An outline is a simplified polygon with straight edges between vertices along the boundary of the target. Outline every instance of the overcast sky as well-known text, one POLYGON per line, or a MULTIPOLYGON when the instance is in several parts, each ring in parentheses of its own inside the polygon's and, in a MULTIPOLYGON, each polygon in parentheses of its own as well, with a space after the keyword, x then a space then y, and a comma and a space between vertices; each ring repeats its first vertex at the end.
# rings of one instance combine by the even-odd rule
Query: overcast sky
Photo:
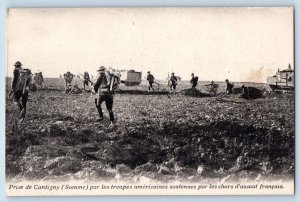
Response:
POLYGON ((11 77, 15 61, 21 61, 25 67, 30 68, 34 72, 38 70, 42 71, 45 77, 57 77, 69 70, 75 74, 86 70, 95 75, 98 67, 102 65, 120 69, 133 69, 143 72, 143 78, 149 69, 156 78, 165 79, 170 71, 188 80, 192 72, 199 76, 199 80, 214 80, 218 81, 228 79, 234 81, 245 81, 266 82, 266 77, 274 74, 278 68, 286 68, 290 62, 293 68, 294 61, 293 44, 293 8, 149 8, 72 9, 10 9, 7 15, 7 38, 8 44, 7 53, 7 75, 11 77))

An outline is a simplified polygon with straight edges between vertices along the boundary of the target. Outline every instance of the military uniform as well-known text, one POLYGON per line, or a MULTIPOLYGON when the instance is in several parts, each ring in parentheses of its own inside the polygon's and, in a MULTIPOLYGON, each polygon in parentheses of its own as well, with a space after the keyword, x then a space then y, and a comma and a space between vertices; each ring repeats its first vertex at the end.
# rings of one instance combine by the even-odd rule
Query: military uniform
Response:
POLYGON ((94 88, 93 90, 97 93, 100 87, 101 92, 95 99, 95 104, 99 114, 100 120, 103 120, 103 114, 101 106, 102 103, 105 102, 107 110, 108 110, 111 123, 110 127, 111 126, 114 126, 114 121, 115 121, 113 112, 112 107, 113 109, 113 85, 114 79, 112 78, 107 78, 107 76, 105 73, 105 69, 104 67, 100 67, 99 71, 98 69, 99 75, 95 84, 94 83, 94 88), (108 79, 110 79, 109 83, 108 80, 108 79))
POLYGON ((26 106, 28 98, 29 86, 29 85, 31 81, 31 71, 28 69, 23 69, 21 68, 22 64, 20 62, 16 62, 15 64, 15 68, 13 73, 12 86, 14 102, 17 106, 18 105, 20 111, 19 118, 19 122, 21 122, 25 119, 26 113, 26 106), (20 100, 22 97, 22 101, 20 104, 20 100))
POLYGON ((170 87, 171 91, 176 91, 177 79, 177 77, 173 75, 175 74, 173 73, 170 79, 171 83, 171 86, 170 87))
POLYGON ((234 84, 230 83, 228 79, 225 80, 226 84, 226 93, 231 94, 233 93, 233 90, 234 84))
POLYGON ((151 88, 154 92, 153 84, 154 82, 154 77, 151 73, 150 75, 150 71, 148 71, 147 79, 149 83, 148 91, 149 90, 150 92, 151 88))
POLYGON ((71 83, 73 79, 74 75, 68 71, 68 72, 63 75, 65 80, 65 86, 66 90, 65 93, 67 93, 71 91, 70 86, 71 88, 71 83))
POLYGON ((208 89, 209 92, 215 95, 216 95, 218 88, 219 85, 214 83, 214 81, 211 81, 211 83, 204 86, 210 87, 208 89))
POLYGON ((85 86, 89 86, 90 77, 89 76, 88 72, 85 72, 84 75, 83 79, 84 79, 83 83, 84 89, 85 91, 85 86))
POLYGON ((192 75, 192 80, 191 78, 190 82, 192 86, 192 88, 195 88, 197 86, 198 82, 198 77, 195 77, 193 73, 192 75))

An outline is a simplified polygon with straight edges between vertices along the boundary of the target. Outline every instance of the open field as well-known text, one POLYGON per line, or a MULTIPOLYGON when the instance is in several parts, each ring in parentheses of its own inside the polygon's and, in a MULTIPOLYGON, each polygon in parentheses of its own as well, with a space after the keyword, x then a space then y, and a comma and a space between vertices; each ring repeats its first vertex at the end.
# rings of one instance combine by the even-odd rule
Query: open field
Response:
MULTIPOLYGON (((65 84, 63 79, 55 78, 45 78, 45 82, 47 87, 51 89, 58 89, 63 91, 64 90, 64 86, 65 84)), ((241 87, 243 84, 247 86, 251 86, 261 88, 265 88, 269 90, 271 90, 269 86, 267 84, 263 83, 256 83, 234 82, 235 87, 241 87)), ((146 80, 142 80, 142 81, 141 85, 132 87, 133 86, 126 86, 122 84, 121 84, 120 88, 124 90, 133 90, 131 89, 140 90, 148 90, 147 84, 148 84, 146 80)), ((168 86, 167 88, 167 83, 169 83, 165 80, 159 80, 155 81, 162 85, 160 87, 156 84, 153 84, 153 85, 155 89, 164 90, 164 89, 169 90, 168 86)), ((189 88, 190 86, 189 81, 188 81, 182 80, 184 81, 178 82, 177 89, 178 91, 189 88)), ((205 92, 206 89, 204 85, 208 84, 212 81, 199 81, 197 88, 205 92)), ((219 84, 219 92, 224 92, 225 90, 225 82, 215 81, 215 83, 219 84)), ((73 81, 73 84, 77 84, 80 88, 83 88, 83 83, 82 79, 75 78, 73 81)), ((95 78, 91 81, 95 82, 95 78)))
MULTIPOLYGON (((62 94, 63 84, 59 79, 46 79, 46 84, 49 89, 30 93, 29 97, 27 117, 24 123, 20 125, 16 124, 18 113, 16 107, 8 97, 8 88, 6 95, 6 173, 8 178, 36 180, 67 180, 74 179, 99 180, 111 180, 122 179, 129 182, 138 181, 141 177, 155 180, 204 181, 244 181, 256 179, 286 179, 294 176, 294 96, 289 94, 268 94, 266 98, 251 100, 244 100, 235 95, 220 94, 215 97, 195 98, 179 94, 163 95, 138 95, 118 94, 114 95, 114 111, 118 126, 112 130, 107 129, 109 123, 108 114, 103 103, 103 110, 106 117, 103 122, 97 122, 98 115, 94 103, 94 96, 88 93, 78 94, 62 94)), ((147 86, 143 85, 136 87, 120 87, 124 89, 140 89, 147 90, 147 86)), ((181 84, 178 90, 188 88, 188 84, 181 84)), ((225 89, 224 84, 220 84, 220 90, 225 89)), ((266 87, 261 84, 255 84, 259 87, 266 87)))

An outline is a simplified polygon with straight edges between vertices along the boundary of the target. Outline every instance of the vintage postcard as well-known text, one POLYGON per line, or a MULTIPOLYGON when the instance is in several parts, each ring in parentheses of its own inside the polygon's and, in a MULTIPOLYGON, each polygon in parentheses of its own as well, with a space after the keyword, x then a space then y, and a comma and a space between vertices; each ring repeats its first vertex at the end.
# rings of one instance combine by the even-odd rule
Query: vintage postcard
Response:
POLYGON ((6 81, 6 192, 8 196, 79 195, 294 195, 295 159, 294 36, 294 7, 199 7, 189 8, 180 7, 175 8, 8 8, 6 16, 6 50, 7 56, 6 81))

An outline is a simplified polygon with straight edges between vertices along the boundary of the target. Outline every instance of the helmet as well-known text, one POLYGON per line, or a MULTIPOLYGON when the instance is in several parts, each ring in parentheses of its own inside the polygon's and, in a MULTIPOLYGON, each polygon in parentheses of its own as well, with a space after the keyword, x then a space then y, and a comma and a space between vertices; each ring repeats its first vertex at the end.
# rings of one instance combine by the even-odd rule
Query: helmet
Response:
POLYGON ((100 66, 98 70, 96 71, 100 72, 104 72, 106 68, 104 66, 100 66))
POLYGON ((16 67, 21 67, 22 66, 21 62, 17 61, 14 65, 16 67))

